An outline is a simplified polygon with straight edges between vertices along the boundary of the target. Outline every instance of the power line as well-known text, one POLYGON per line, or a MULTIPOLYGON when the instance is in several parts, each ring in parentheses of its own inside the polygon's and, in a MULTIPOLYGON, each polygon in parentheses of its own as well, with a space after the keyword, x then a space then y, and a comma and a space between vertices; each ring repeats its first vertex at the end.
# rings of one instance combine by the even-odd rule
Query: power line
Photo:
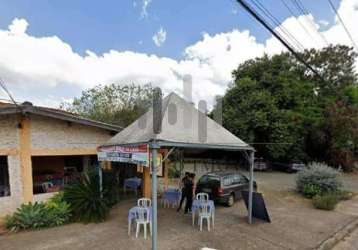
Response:
POLYGON ((263 12, 266 17, 267 17, 273 22, 277 29, 278 29, 284 33, 287 37, 288 38, 298 47, 298 50, 303 51, 305 50, 304 46, 283 26, 282 26, 280 21, 261 3, 257 0, 252 0, 253 4, 263 12))
POLYGON ((312 30, 319 35, 327 47, 329 44, 327 40, 322 33, 317 30, 314 22, 308 17, 310 14, 303 4, 300 0, 291 0, 291 1, 295 7, 307 21, 309 24, 312 30))
POLYGON ((7 88, 4 81, 3 81, 1 77, 0 78, 0 87, 2 87, 2 88, 9 97, 12 102, 18 107, 19 107, 15 100, 7 88))
POLYGON ((305 32, 313 41, 316 45, 318 45, 316 40, 312 35, 307 29, 301 21, 296 15, 291 8, 286 2, 285 0, 281 0, 281 1, 286 8, 290 13, 292 16, 297 17, 294 19, 298 22, 301 27, 305 32))
POLYGON ((268 24, 266 22, 248 3, 244 0, 237 0, 238 3, 247 11, 260 23, 274 36, 296 57, 296 59, 302 63, 323 81, 325 81, 323 77, 310 65, 296 52, 294 48, 292 48, 290 44, 289 44, 268 24))
POLYGON ((330 5, 332 9, 335 13, 339 20, 341 24, 345 30, 348 36, 357 52, 358 52, 358 47, 354 40, 353 41, 353 36, 352 38, 351 34, 343 21, 341 17, 336 8, 331 0, 328 0, 329 4, 330 5))

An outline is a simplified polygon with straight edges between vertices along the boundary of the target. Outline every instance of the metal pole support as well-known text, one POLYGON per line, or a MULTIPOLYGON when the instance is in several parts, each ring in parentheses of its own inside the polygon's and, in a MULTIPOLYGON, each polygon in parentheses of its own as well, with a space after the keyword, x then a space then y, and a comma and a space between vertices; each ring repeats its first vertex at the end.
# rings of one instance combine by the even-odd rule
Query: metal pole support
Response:
POLYGON ((152 151, 152 188, 152 235, 152 250, 157 250, 157 199, 157 152, 160 148, 160 146, 154 141, 153 141, 150 146, 150 147, 152 151))
POLYGON ((98 172, 99 184, 100 198, 103 198, 103 174, 101 164, 98 164, 98 172))
POLYGON ((249 196, 248 213, 248 220, 249 224, 252 224, 252 216, 253 198, 253 185, 254 173, 253 175, 254 169, 254 151, 251 151, 250 154, 250 171, 249 188, 249 196))

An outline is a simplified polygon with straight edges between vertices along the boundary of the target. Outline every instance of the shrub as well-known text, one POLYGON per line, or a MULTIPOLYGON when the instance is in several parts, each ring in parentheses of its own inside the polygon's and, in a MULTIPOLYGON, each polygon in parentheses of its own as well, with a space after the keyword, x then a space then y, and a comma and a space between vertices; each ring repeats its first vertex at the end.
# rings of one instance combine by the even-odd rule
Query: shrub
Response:
POLYGON ((46 206, 42 203, 36 203, 22 204, 12 216, 7 217, 6 222, 6 228, 12 231, 16 231, 22 229, 37 229, 42 228, 48 226, 46 210, 46 206))
POLYGON ((13 215, 7 216, 5 221, 5 225, 7 229, 11 231, 15 231, 27 229, 37 229, 61 225, 69 221, 70 215, 69 205, 63 201, 58 200, 58 198, 53 199, 55 200, 51 200, 47 203, 34 203, 22 204, 13 215))
POLYGON ((104 171, 103 174, 103 189, 105 190, 103 193, 108 205, 111 206, 112 206, 118 203, 119 201, 119 185, 118 178, 116 178, 115 173, 111 172, 104 171))
POLYGON ((7 229, 11 231, 15 231, 27 229, 37 229, 49 227, 58 226, 64 224, 69 221, 71 215, 70 212, 69 205, 62 198, 60 193, 52 198, 49 202, 45 203, 39 203, 37 202, 33 203, 23 204, 18 208, 14 214, 6 217, 5 221, 5 225, 7 229))
POLYGON ((106 198, 104 198, 104 192, 99 191, 99 179, 97 175, 93 173, 88 173, 82 181, 73 184, 66 187, 65 188, 63 197, 65 201, 69 203, 74 220, 84 222, 86 223, 91 222, 99 222, 104 221, 107 216, 109 212, 109 207, 108 202, 106 198))
POLYGON ((323 195, 318 195, 313 198, 313 204, 315 208, 325 210, 334 210, 339 200, 337 194, 332 193, 328 193, 323 195))
POLYGON ((70 206, 63 198, 63 193, 58 193, 60 194, 57 194, 53 197, 46 203, 47 213, 49 224, 51 226, 58 226, 66 223, 70 220, 71 216, 71 213, 70 206))
POLYGON ((312 184, 306 184, 305 186, 304 184, 303 191, 303 195, 307 198, 311 198, 317 195, 323 194, 322 193, 322 191, 320 187, 316 185, 312 184))
POLYGON ((298 192, 304 194, 305 188, 308 189, 314 187, 315 191, 319 189, 321 194, 328 193, 336 192, 343 186, 339 178, 339 171, 332 168, 322 163, 314 163, 309 164, 306 168, 299 172, 296 177, 296 184, 298 192))

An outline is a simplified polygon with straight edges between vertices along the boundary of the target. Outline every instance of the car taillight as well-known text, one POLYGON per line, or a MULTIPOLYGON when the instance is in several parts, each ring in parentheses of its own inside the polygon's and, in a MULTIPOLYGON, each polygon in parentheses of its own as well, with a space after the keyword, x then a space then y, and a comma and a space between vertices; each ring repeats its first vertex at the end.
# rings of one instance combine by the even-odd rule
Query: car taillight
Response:
POLYGON ((218 188, 218 194, 223 194, 223 192, 224 192, 222 188, 218 188))

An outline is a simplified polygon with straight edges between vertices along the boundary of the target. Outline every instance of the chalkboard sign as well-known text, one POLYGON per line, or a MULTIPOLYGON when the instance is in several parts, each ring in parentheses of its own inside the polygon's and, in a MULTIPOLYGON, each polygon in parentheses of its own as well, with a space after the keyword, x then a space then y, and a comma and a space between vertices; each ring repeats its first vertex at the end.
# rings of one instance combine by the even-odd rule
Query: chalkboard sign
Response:
MULTIPOLYGON (((253 192, 252 216, 255 218, 256 218, 269 222, 271 222, 270 218, 265 205, 265 202, 261 193, 253 192)), ((249 199, 249 192, 247 191, 242 191, 242 196, 244 200, 247 209, 248 209, 249 199)))

